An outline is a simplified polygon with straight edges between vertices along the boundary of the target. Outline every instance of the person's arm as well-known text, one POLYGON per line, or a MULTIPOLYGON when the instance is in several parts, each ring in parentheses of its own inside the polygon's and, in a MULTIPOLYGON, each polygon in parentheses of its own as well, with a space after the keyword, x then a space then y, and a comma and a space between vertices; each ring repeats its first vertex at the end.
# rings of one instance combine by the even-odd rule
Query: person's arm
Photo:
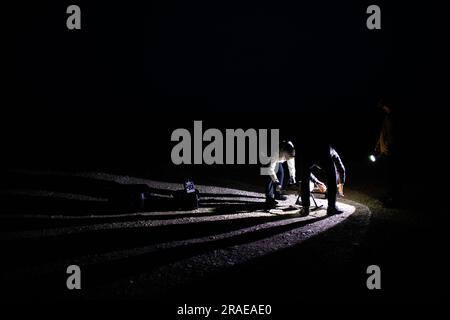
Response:
POLYGON ((333 162, 337 171, 339 175, 340 182, 341 184, 345 184, 346 176, 345 166, 344 166, 342 161, 339 155, 336 150, 332 149, 331 153, 333 162))
POLYGON ((312 172, 310 175, 310 179, 313 183, 317 184, 320 183, 320 179, 319 181, 318 179, 312 172))
POLYGON ((391 117, 387 115, 383 121, 382 127, 380 133, 377 145, 375 150, 377 154, 382 155, 388 155, 390 152, 391 147, 393 143, 392 125, 392 121, 391 117))
POLYGON ((275 158, 272 158, 269 165, 268 172, 270 177, 274 183, 279 183, 279 181, 278 179, 275 171, 277 163, 278 163, 277 157, 273 157, 275 158))
POLYGON ((296 182, 296 173, 295 162, 295 158, 291 158, 293 159, 287 160, 287 162, 290 178, 290 184, 295 184, 296 182))
POLYGON ((374 151, 376 155, 378 155, 381 153, 381 149, 380 145, 381 143, 380 141, 381 137, 379 137, 376 144, 374 151))
POLYGON ((310 178, 310 179, 319 190, 321 192, 326 192, 327 188, 325 184, 318 179, 313 173, 311 173, 310 178))

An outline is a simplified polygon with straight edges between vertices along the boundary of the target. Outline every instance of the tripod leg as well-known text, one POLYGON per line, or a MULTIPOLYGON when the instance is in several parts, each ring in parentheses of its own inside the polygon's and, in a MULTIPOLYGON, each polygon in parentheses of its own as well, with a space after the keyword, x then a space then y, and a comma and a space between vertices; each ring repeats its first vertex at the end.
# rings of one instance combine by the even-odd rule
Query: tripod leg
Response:
POLYGON ((313 194, 311 194, 311 197, 315 205, 316 209, 317 209, 321 208, 317 205, 317 203, 313 194))

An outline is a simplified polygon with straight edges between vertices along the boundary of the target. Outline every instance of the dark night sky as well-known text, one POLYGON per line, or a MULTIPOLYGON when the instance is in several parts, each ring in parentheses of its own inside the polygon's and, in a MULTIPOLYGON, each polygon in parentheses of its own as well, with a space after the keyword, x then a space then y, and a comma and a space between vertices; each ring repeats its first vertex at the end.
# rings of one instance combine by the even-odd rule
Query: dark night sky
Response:
POLYGON ((381 94, 394 92, 398 94, 415 91, 416 81, 426 70, 421 70, 424 62, 433 57, 430 46, 436 28, 427 22, 427 8, 404 1, 389 4, 382 1, 377 2, 382 8, 382 31, 370 31, 365 28, 367 1, 319 1, 290 4, 251 2, 247 3, 164 1, 147 3, 99 1, 94 2, 78 1, 82 9, 83 29, 78 32, 69 32, 65 26, 67 1, 45 1, 21 7, 15 35, 16 46, 15 73, 18 90, 32 93, 32 99, 38 98, 44 108, 76 110, 121 110, 133 108, 164 111, 163 105, 183 110, 187 106, 200 110, 261 110, 271 111, 275 105, 294 111, 308 110, 331 106, 365 108, 361 104, 368 97, 375 98, 381 94))
MULTIPOLYGON (((324 6, 323 4, 290 6, 273 4, 267 5, 231 7, 219 8, 215 6, 209 6, 210 15, 205 15, 201 8, 190 8, 194 13, 185 15, 171 11, 162 18, 150 19, 150 26, 160 32, 155 32, 155 40, 146 42, 146 51, 151 58, 146 65, 146 72, 164 93, 171 95, 208 96, 211 106, 225 108, 243 107, 249 109, 270 108, 274 104, 292 109, 304 107, 302 98, 320 96, 368 95, 374 86, 380 87, 379 80, 385 65, 392 54, 391 35, 384 32, 372 33, 365 30, 364 5, 351 6, 344 4, 324 6)), ((190 12, 186 5, 180 12, 190 12)))
MULTIPOLYGON (((27 150, 27 145, 36 153, 42 153, 42 146, 54 151, 58 136, 66 138, 69 151, 76 147, 83 153, 85 144, 90 144, 90 151, 108 143, 114 148, 117 144, 136 149, 149 141, 167 144, 171 127, 179 125, 190 127, 194 119, 216 119, 210 124, 219 127, 258 127, 257 119, 268 118, 267 112, 289 121, 269 121, 271 127, 290 128, 307 110, 329 115, 340 125, 340 143, 350 149, 357 145, 362 151, 371 147, 380 123, 380 115, 375 107, 379 95, 395 97, 398 104, 411 118, 405 127, 405 133, 414 135, 409 140, 414 145, 430 128, 439 130, 435 122, 444 121, 440 115, 446 105, 443 94, 447 88, 445 78, 445 20, 439 17, 446 12, 433 2, 413 3, 409 1, 376 1, 382 10, 382 30, 370 31, 366 28, 366 8, 373 1, 298 1, 289 3, 194 1, 147 1, 75 1, 82 9, 82 31, 67 31, 65 9, 74 1, 54 1, 15 3, 13 76, 11 98, 3 111, 15 115, 6 121, 4 137, 16 132, 8 143, 15 149, 27 150), (240 115, 216 116, 216 111, 248 112, 240 115)), ((424 143, 429 147, 433 138, 424 143)))

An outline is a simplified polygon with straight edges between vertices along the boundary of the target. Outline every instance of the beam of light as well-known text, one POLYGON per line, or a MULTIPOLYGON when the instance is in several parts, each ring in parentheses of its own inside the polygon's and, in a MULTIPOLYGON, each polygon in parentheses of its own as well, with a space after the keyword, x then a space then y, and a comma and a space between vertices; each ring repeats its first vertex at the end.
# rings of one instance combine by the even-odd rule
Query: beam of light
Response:
POLYGON ((373 154, 369 156, 370 161, 372 162, 376 162, 377 158, 376 160, 375 154, 374 156, 373 154))

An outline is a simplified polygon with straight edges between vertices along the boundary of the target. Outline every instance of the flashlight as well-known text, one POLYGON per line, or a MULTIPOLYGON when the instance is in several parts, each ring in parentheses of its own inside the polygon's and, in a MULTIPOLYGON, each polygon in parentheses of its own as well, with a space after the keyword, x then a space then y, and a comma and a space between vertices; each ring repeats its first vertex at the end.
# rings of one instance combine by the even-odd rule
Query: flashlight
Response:
POLYGON ((380 155, 376 155, 373 154, 369 155, 369 160, 373 163, 375 163, 378 159, 379 161, 380 155))

